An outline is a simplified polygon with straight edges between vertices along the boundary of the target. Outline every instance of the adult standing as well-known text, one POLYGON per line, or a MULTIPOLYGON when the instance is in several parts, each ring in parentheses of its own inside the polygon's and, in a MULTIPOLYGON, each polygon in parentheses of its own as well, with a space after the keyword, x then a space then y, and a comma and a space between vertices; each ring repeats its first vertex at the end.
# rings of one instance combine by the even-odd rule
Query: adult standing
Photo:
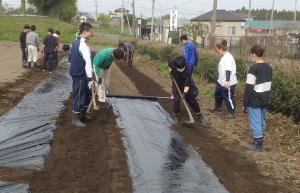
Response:
POLYGON ((257 45, 252 47, 250 51, 251 57, 255 64, 251 66, 248 72, 245 90, 244 99, 244 111, 248 113, 248 117, 251 129, 252 129, 253 143, 250 149, 256 151, 261 151, 263 146, 263 141, 265 132, 266 124, 266 117, 267 107, 269 103, 271 91, 272 77, 272 69, 271 65, 265 62, 263 58, 264 53, 264 49, 257 45))
POLYGON ((22 64, 23 68, 26 68, 27 60, 27 55, 26 40, 26 36, 29 31, 30 31, 30 27, 27 23, 26 26, 25 24, 22 32, 21 32, 19 40, 20 40, 20 46, 22 54, 22 64))
POLYGON ((86 113, 88 105, 90 101, 91 95, 90 89, 91 89, 93 84, 92 77, 93 68, 92 70, 91 52, 90 49, 86 43, 87 39, 89 39, 92 35, 92 25, 84 22, 80 24, 79 31, 79 36, 76 41, 73 42, 71 50, 71 64, 70 73, 72 77, 73 82, 72 91, 73 96, 72 107, 72 124, 77 127, 82 127, 86 126, 84 122, 89 122, 91 119, 86 113))
POLYGON ((198 56, 198 51, 194 43, 188 40, 188 36, 184 34, 180 38, 180 40, 183 45, 183 53, 182 55, 184 56, 188 69, 191 74, 193 73, 193 71, 197 65, 199 59, 198 56))
POLYGON ((211 110, 211 112, 215 112, 220 111, 220 108, 222 104, 222 101, 224 101, 227 107, 228 112, 227 114, 227 118, 231 119, 235 118, 235 111, 236 107, 235 102, 235 88, 238 82, 237 80, 236 71, 236 63, 234 57, 228 52, 227 41, 225 40, 221 40, 220 42, 216 44, 216 50, 222 57, 219 63, 218 70, 218 79, 216 84, 215 97, 215 105, 214 109, 211 110))
POLYGON ((50 72, 48 73, 52 73, 53 67, 54 69, 55 56, 55 52, 58 45, 57 37, 56 39, 53 35, 54 30, 51 28, 49 28, 47 34, 48 35, 44 38, 43 45, 42 53, 44 60, 44 69, 46 69, 50 72))
POLYGON ((39 45, 39 38, 37 33, 36 32, 36 27, 37 26, 33 25, 30 27, 31 31, 26 35, 26 42, 28 54, 27 67, 30 68, 31 68, 33 62, 34 69, 35 68, 37 68, 38 55, 39 45))
POLYGON ((99 85, 98 86, 98 94, 97 92, 99 102, 104 103, 106 102, 106 94, 108 93, 108 89, 110 85, 111 67, 113 61, 118 62, 124 59, 124 54, 125 56, 124 49, 122 48, 109 48, 101 50, 97 53, 93 61, 94 69, 97 81, 99 85))

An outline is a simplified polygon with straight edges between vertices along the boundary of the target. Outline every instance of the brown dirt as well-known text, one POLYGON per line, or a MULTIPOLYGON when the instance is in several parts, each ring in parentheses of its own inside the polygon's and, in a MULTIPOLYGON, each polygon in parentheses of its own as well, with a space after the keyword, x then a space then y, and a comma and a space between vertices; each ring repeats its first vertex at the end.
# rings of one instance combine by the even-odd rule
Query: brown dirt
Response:
MULTIPOLYGON (((55 192, 66 193, 126 193, 132 192, 131 180, 128 174, 127 164, 122 142, 120 129, 116 127, 115 117, 110 109, 103 109, 93 113, 94 122, 81 129, 74 128, 71 123, 71 100, 66 101, 66 109, 61 114, 59 118, 52 147, 51 152, 45 163, 45 169, 39 172, 31 170, 17 170, 4 168, 0 168, 0 179, 5 181, 15 181, 29 183, 34 193, 51 193, 55 192)), ((112 92, 136 93, 136 90, 127 77, 121 74, 117 66, 113 66, 112 92)))
MULTIPOLYGON (((202 156, 204 160, 214 171, 228 190, 233 193, 293 193, 300 192, 296 185, 284 172, 283 163, 278 160, 276 156, 272 156, 274 151, 270 152, 270 148, 267 144, 267 152, 259 153, 255 154, 247 151, 247 147, 250 136, 246 122, 245 116, 239 110, 238 114, 242 116, 232 121, 224 119, 223 114, 214 115, 208 114, 207 110, 212 107, 213 99, 208 97, 201 97, 201 106, 204 113, 213 124, 208 130, 197 124, 192 128, 188 128, 181 125, 175 125, 174 128, 183 136, 186 143, 193 145, 202 156)), ((135 68, 121 67, 122 71, 133 81, 141 93, 145 95, 166 96, 170 95, 170 80, 159 73, 155 61, 150 61, 139 55, 135 59, 135 68)), ((165 108, 171 112, 170 101, 161 101, 165 108)), ((289 169, 293 168, 295 163, 291 162, 289 169)), ((298 161, 296 158, 294 161, 298 161)))

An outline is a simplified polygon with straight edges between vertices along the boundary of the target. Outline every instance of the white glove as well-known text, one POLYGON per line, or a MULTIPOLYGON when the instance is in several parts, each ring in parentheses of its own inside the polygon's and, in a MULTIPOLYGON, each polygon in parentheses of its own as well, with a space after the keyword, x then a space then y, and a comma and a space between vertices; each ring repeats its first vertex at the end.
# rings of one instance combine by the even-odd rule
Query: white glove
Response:
POLYGON ((88 84, 88 88, 91 89, 92 89, 93 83, 93 81, 90 81, 88 84))

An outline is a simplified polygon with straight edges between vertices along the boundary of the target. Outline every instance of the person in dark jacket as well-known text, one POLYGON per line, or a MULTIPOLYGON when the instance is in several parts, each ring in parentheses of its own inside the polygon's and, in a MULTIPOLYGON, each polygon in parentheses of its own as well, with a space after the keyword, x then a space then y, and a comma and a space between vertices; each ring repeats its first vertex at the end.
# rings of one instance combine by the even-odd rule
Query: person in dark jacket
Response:
POLYGON ((22 54, 22 64, 23 68, 26 68, 27 66, 27 53, 26 36, 29 31, 30 31, 30 27, 27 23, 26 26, 25 24, 22 32, 21 32, 19 40, 20 40, 20 46, 22 54))
MULTIPOLYGON (((208 125, 208 121, 206 120, 201 112, 199 104, 196 99, 199 93, 197 88, 192 78, 191 73, 188 69, 185 59, 183 56, 178 56, 180 57, 177 57, 173 60, 169 62, 170 74, 171 79, 176 81, 180 90, 183 94, 186 101, 190 107, 196 115, 200 122, 202 124, 207 126, 208 125)), ((173 111, 175 116, 179 121, 180 117, 180 104, 182 99, 174 83, 174 81, 172 81, 172 85, 173 111)))
POLYGON ((91 89, 93 85, 92 75, 93 71, 92 66, 91 51, 86 42, 92 35, 92 25, 84 22, 80 24, 79 31, 79 36, 76 41, 73 42, 70 56, 71 60, 70 75, 72 76, 73 84, 73 89, 72 93, 73 97, 72 103, 72 124, 77 127, 84 127, 86 122, 91 121, 91 117, 87 115, 87 108, 91 98, 91 89))
POLYGON ((269 103, 271 91, 272 79, 272 69, 271 65, 265 62, 263 58, 264 53, 264 49, 257 45, 252 47, 250 51, 251 57, 255 63, 255 64, 251 66, 248 72, 245 90, 244 99, 244 111, 248 113, 248 117, 251 129, 252 129, 253 140, 253 144, 251 146, 251 150, 257 151, 261 151, 263 146, 263 142, 266 126, 266 117, 267 107, 269 103))
POLYGON ((51 73, 54 67, 55 57, 55 52, 57 48, 58 44, 58 42, 57 38, 53 36, 54 30, 51 28, 49 28, 47 34, 48 35, 44 38, 43 45, 42 54, 44 58, 44 68, 46 69, 51 73))
POLYGON ((183 47, 183 55, 186 61, 186 64, 190 73, 193 73, 193 71, 197 65, 199 59, 198 56, 198 52, 196 47, 194 43, 188 40, 188 36, 184 34, 180 38, 181 43, 182 41, 183 47))

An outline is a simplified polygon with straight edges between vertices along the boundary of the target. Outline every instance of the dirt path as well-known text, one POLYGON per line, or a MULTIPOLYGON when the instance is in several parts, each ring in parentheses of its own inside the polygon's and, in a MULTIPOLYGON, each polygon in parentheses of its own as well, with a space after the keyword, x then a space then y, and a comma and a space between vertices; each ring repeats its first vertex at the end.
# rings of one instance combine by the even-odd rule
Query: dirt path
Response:
MULTIPOLYGON (((259 158, 260 156, 265 157, 264 153, 255 155, 247 153, 246 147, 239 144, 248 142, 243 142, 239 139, 232 138, 226 134, 231 132, 221 131, 229 128, 224 125, 228 125, 232 127, 231 131, 235 128, 243 129, 239 123, 240 120, 231 121, 229 125, 224 119, 214 115, 208 115, 207 110, 211 107, 213 99, 201 99, 201 105, 205 114, 206 114, 211 122, 214 122, 213 127, 207 130, 198 125, 193 128, 187 128, 182 126, 176 125, 174 127, 184 138, 187 144, 191 144, 195 147, 206 162, 214 171, 221 181, 230 192, 235 193, 293 193, 298 192, 294 183, 287 178, 283 177, 280 180, 277 175, 272 177, 272 169, 265 169, 266 171, 262 172, 261 164, 258 163, 264 159, 254 159, 253 157, 259 158)), ((171 81, 167 78, 160 75, 154 62, 149 61, 140 56, 138 56, 135 61, 135 68, 121 67, 122 71, 133 81, 141 93, 145 95, 168 96, 170 92, 170 85, 171 81)), ((161 101, 165 108, 170 111, 170 101, 161 101)), ((273 171, 277 169, 274 167, 273 171)))
POLYGON ((21 51, 18 43, 0 43, 0 49, 1 57, 0 55, 1 60, 0 65, 1 70, 0 73, 0 85, 4 82, 10 82, 14 80, 25 71, 21 66, 21 51))

